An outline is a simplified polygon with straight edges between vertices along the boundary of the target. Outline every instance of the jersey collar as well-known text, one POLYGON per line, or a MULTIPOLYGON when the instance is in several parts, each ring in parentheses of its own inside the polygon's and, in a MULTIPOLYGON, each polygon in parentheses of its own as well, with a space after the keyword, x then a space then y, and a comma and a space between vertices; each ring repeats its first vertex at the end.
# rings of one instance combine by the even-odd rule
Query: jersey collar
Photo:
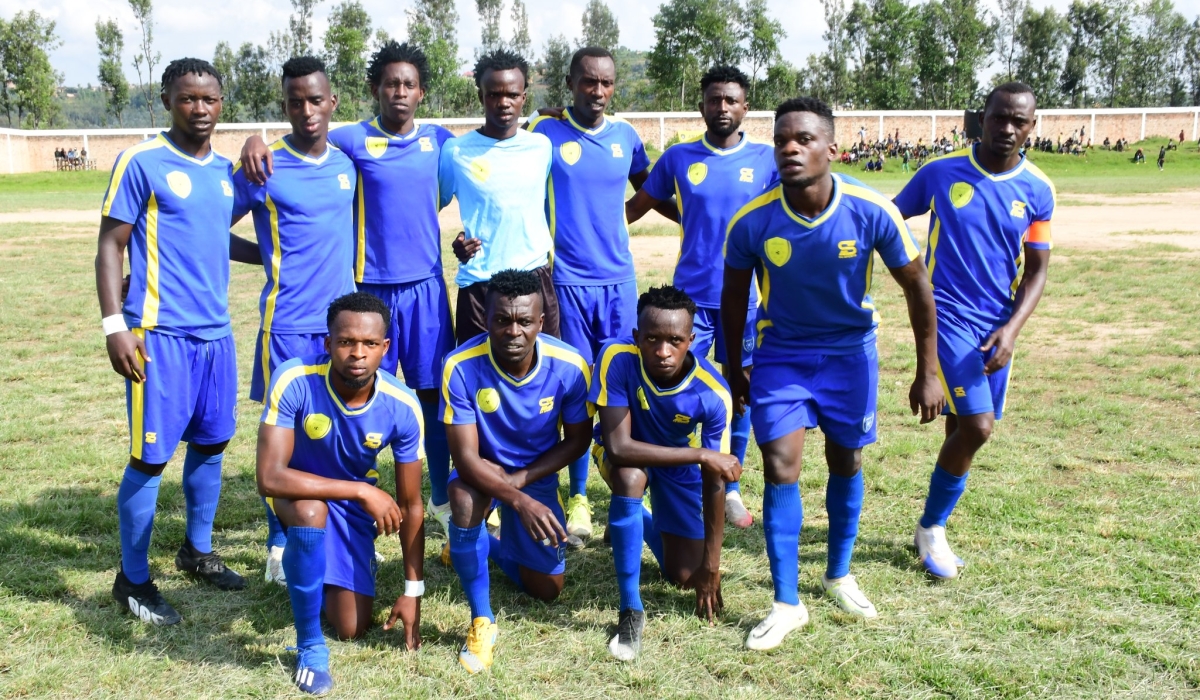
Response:
POLYGON ((568 106, 563 112, 568 122, 576 129, 590 135, 596 135, 605 130, 609 122, 607 116, 603 116, 599 125, 593 129, 586 128, 577 122, 573 116, 572 109, 568 106))
POLYGON ((405 141, 410 140, 415 137, 420 130, 420 124, 415 124, 411 132, 407 134, 399 134, 388 130, 383 127, 380 116, 377 116, 368 122, 370 126, 391 139, 399 141, 405 141))
POLYGON ((702 144, 714 154, 722 156, 731 155, 738 152, 743 149, 749 141, 744 132, 739 132, 741 137, 738 143, 733 147, 726 149, 720 149, 712 145, 707 139, 706 131, 701 137, 702 144))
POLYGON ((649 387, 652 393, 657 396, 665 396, 677 394, 687 388, 697 372, 699 365, 699 361, 689 349, 688 356, 691 357, 693 366, 680 382, 676 386, 665 389, 659 389, 655 382, 646 373, 639 349, 637 352, 639 370, 644 384, 649 387))
POLYGON ((204 159, 199 159, 186 153, 176 146, 165 131, 159 133, 158 137, 169 150, 178 156, 192 163, 203 166, 208 165, 214 158, 215 151, 210 142, 210 150, 208 155, 204 159))
POLYGON ((523 386, 530 382, 538 373, 542 364, 544 354, 542 350, 542 342, 539 336, 535 341, 535 363, 526 376, 519 380, 513 377, 500 366, 493 355, 489 337, 486 341, 488 357, 496 373, 506 381, 514 386, 519 387, 523 386))
POLYGON ((353 416, 365 413, 372 405, 379 393, 378 387, 380 380, 377 369, 375 379, 375 384, 372 391, 372 395, 364 405, 358 408, 350 409, 332 387, 329 379, 329 375, 332 370, 331 362, 327 362, 323 367, 321 373, 324 378, 324 382, 329 394, 341 412, 345 415, 353 416))
POLYGON ((817 217, 811 220, 792 210, 787 201, 783 189, 782 183, 778 186, 779 198, 784 210, 791 219, 809 229, 815 228, 825 222, 836 211, 842 196, 841 178, 835 173, 830 173, 833 180, 833 195, 829 204, 817 217))
POLYGON ((975 156, 975 150, 979 144, 975 144, 968 148, 968 157, 971 163, 979 172, 990 180, 999 182, 1010 179, 1018 175, 1025 169, 1027 162, 1027 156, 1022 153, 1019 163, 1011 169, 1005 172, 998 174, 993 174, 983 167, 977 160, 975 156))
POLYGON ((314 157, 303 154, 293 148, 287 141, 287 136, 280 138, 276 143, 283 149, 301 161, 309 164, 318 165, 323 164, 327 159, 330 153, 331 148, 327 141, 325 151, 319 157, 314 157))

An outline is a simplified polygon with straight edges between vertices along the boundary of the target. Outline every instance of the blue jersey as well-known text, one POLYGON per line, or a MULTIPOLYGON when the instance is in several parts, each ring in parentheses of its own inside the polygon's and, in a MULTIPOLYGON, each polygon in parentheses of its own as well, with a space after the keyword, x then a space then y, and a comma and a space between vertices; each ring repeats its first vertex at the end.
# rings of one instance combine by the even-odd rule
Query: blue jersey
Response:
POLYGON ((990 327, 1004 323, 1010 318, 1023 260, 1023 247, 1048 250, 1051 246, 1050 225, 1056 198, 1055 188, 1045 174, 1024 156, 1015 168, 1002 174, 991 174, 978 164, 972 147, 937 158, 919 169, 894 201, 905 218, 932 211, 926 261, 938 307, 975 324, 990 327))
POLYGON ((437 168, 442 144, 454 135, 446 129, 432 124, 418 125, 405 136, 386 131, 376 118, 340 127, 329 132, 329 141, 351 158, 358 171, 354 212, 355 249, 354 266, 356 283, 395 284, 424 280, 442 273, 437 168))
POLYGON ((811 220, 790 209, 780 184, 745 205, 731 221, 726 244, 726 263, 735 269, 757 269, 762 289, 762 301, 757 314, 757 347, 768 353, 852 354, 874 344, 878 316, 870 295, 875 251, 889 268, 903 267, 919 256, 917 244, 894 205, 878 192, 849 177, 833 173, 833 194, 827 209, 811 220))
POLYGON ((288 467, 327 478, 375 483, 378 477, 376 461, 381 449, 391 446, 395 463, 410 463, 424 458, 422 410, 414 392, 385 370, 377 370, 374 393, 364 406, 348 409, 329 382, 330 355, 322 354, 291 359, 277 368, 268 392, 261 423, 295 430, 293 453, 288 467))
POLYGON ((551 160, 551 142, 543 135, 520 129, 512 138, 497 140, 473 131, 447 141, 442 150, 439 162, 440 206, 447 205, 452 197, 457 197, 466 237, 481 239, 482 247, 467 263, 461 263, 455 280, 459 287, 490 280, 493 274, 504 269, 532 270, 548 264, 552 246, 545 210, 546 189, 551 160))
POLYGON ((165 132, 123 151, 116 159, 100 214, 133 225, 128 250, 131 283, 122 308, 127 326, 212 341, 232 333, 228 311, 229 258, 229 235, 234 197, 231 181, 232 162, 211 150, 205 158, 192 158, 172 143, 165 132))
MULTIPOLYGON (((719 308, 723 278, 722 248, 729 222, 742 206, 763 192, 777 176, 772 146, 743 134, 740 142, 730 149, 717 149, 710 144, 704 135, 669 147, 656 163, 643 187, 647 194, 663 202, 675 196, 680 219, 680 254, 675 268, 673 285, 685 292, 701 307, 719 308)), ((757 294, 752 287, 750 305, 754 306, 757 294)))
POLYGON ((636 280, 624 211, 626 185, 630 176, 646 170, 650 163, 642 141, 632 126, 622 120, 605 117, 595 129, 586 129, 574 119, 570 108, 566 108, 563 119, 536 117, 529 130, 548 136, 553 147, 553 158, 547 190, 546 210, 549 228, 554 241, 553 278, 556 285, 610 285, 636 280))
POLYGON ((551 336, 539 335, 536 341, 537 358, 533 367, 524 378, 517 380, 501 369, 491 354, 488 334, 480 334, 448 355, 443 368, 441 410, 444 423, 454 425, 473 424, 477 425, 480 456, 511 470, 523 468, 559 442, 560 425, 589 421, 591 413, 587 400, 590 377, 586 363, 576 350, 551 336))
POLYGON ((596 407, 629 407, 631 415, 631 437, 637 441, 665 447, 698 447, 728 453, 730 446, 730 423, 733 414, 730 394, 726 383, 718 371, 705 359, 689 354, 694 366, 676 386, 659 388, 645 372, 639 351, 631 338, 605 344, 596 366, 589 399, 596 407))
POLYGON ((274 154, 274 172, 263 187, 247 180, 239 164, 234 170, 235 218, 252 211, 257 241, 266 274, 266 283, 260 296, 260 312, 263 332, 288 333, 327 333, 326 312, 333 300, 355 289, 353 278, 353 210, 355 169, 349 158, 335 147, 328 146, 323 156, 311 157, 298 153, 282 138, 270 146, 274 154))

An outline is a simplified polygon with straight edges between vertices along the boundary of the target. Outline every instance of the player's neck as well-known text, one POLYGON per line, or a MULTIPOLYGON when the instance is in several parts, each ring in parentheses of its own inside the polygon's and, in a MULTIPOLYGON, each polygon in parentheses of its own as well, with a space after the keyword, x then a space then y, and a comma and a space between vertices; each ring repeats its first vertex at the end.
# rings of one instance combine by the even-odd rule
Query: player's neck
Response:
POLYGON ((582 111, 573 106, 569 108, 571 117, 578 125, 590 130, 599 126, 603 123, 605 116, 603 111, 590 120, 584 117, 582 111))
POLYGON ((170 130, 167 131, 166 135, 174 145, 187 154, 197 158, 203 158, 207 156, 211 150, 211 143, 209 135, 198 137, 187 134, 173 125, 170 130))
POLYGON ((695 361, 692 353, 688 352, 679 368, 672 376, 660 379, 652 376, 646 371, 646 375, 658 390, 669 390, 679 386, 679 385, 692 371, 695 365, 695 361))
POLYGON ((988 149, 980 147, 972 146, 975 158, 979 165, 992 174, 1001 174, 1013 169, 1019 164, 1022 156, 1019 150, 1015 151, 1012 155, 1005 157, 997 156, 988 149))
POLYGON ((404 122, 393 122, 381 113, 379 117, 380 124, 385 131, 403 136, 412 132, 416 127, 415 119, 411 118, 404 122))
POLYGON ((337 371, 329 372, 330 385, 347 408, 359 408, 367 404, 373 395, 378 374, 372 376, 364 386, 355 388, 348 385, 337 371))
POLYGON ((506 373, 514 379, 519 380, 523 379, 531 372, 537 361, 537 346, 535 342, 534 348, 530 351, 526 357, 519 361, 511 363, 493 355, 498 366, 506 373))
POLYGON ((829 206, 833 196, 833 175, 828 173, 805 186, 795 186, 783 185, 783 192, 789 206, 792 210, 809 219, 816 218, 829 206))
POLYGON ((712 147, 723 150, 731 148, 735 146, 741 142, 743 135, 741 131, 736 131, 724 137, 715 134, 710 130, 705 132, 705 138, 712 147))
POLYGON ((514 120, 514 123, 506 129, 492 124, 486 121, 477 131, 486 137, 497 140, 506 140, 514 137, 520 128, 519 122, 514 120))
POLYGON ((303 135, 293 132, 288 139, 292 148, 304 155, 316 158, 324 154, 327 148, 327 131, 314 138, 310 139, 303 135))

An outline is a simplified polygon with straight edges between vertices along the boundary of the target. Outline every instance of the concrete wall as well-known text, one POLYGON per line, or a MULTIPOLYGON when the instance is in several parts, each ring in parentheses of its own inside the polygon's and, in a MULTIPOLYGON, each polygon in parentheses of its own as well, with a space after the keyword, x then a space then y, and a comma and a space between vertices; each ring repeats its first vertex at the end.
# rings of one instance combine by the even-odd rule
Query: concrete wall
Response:
MULTIPOLYGON (((1182 130, 1187 140, 1200 139, 1200 107, 1143 109, 1043 110, 1038 113, 1037 135, 1053 138, 1065 137, 1084 126, 1088 138, 1098 145, 1107 137, 1113 140, 1124 138, 1134 141, 1149 137, 1177 137, 1182 130)), ((57 148, 86 147, 100 170, 109 170, 122 150, 153 135, 155 131, 150 129, 28 130, 0 129, 0 172, 15 173, 54 170, 53 151, 57 148)), ((865 128, 868 141, 899 132, 901 140, 926 141, 948 135, 953 125, 962 126, 962 111, 862 111, 835 113, 838 144, 846 145, 858 140, 859 128, 865 128)), ((660 149, 678 135, 685 136, 703 132, 704 124, 697 113, 623 113, 618 115, 633 125, 645 143, 660 149)), ((271 141, 289 132, 287 124, 220 124, 214 137, 214 146, 219 153, 236 160, 244 141, 250 134, 258 134, 271 141)), ((770 141, 774 116, 769 112, 751 112, 744 121, 744 129, 754 138, 770 141)), ((458 135, 482 125, 482 119, 446 119, 437 121, 458 135)))

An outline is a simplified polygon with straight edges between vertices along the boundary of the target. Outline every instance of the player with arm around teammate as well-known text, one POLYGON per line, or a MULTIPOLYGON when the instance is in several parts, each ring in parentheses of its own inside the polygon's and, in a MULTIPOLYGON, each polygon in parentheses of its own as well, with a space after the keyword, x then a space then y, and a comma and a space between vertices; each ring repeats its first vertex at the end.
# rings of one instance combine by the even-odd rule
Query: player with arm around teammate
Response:
POLYGON ((931 211, 931 226, 926 261, 937 307, 937 345, 940 373, 946 397, 946 436, 932 474, 926 504, 913 538, 922 564, 931 575, 940 579, 956 578, 962 563, 947 544, 945 524, 963 492, 973 457, 989 438, 1004 409, 1016 339, 1039 302, 1046 283, 1051 247, 1050 223, 1055 206, 1055 188, 1047 176, 1020 151, 1036 124, 1035 97, 1028 85, 1013 82, 1000 85, 988 95, 981 117, 983 132, 981 142, 932 161, 919 170, 894 200, 902 215, 912 217, 931 211))
POLYGON ((328 309, 328 335, 325 354, 296 358, 280 366, 271 383, 259 428, 256 475, 258 487, 285 528, 287 541, 283 561, 297 634, 296 686, 304 692, 321 695, 333 689, 328 650, 321 628, 321 611, 340 640, 361 637, 370 626, 375 589, 375 536, 399 533, 404 557, 405 587, 384 628, 402 620, 406 649, 419 649, 420 597, 424 593, 423 572, 424 532, 421 494, 423 421, 418 400, 412 391, 379 366, 387 350, 390 310, 375 296, 358 291, 335 300, 328 309), (377 459, 381 449, 392 447, 396 473, 396 500, 377 486, 377 459))
POLYGON ((610 654, 622 661, 634 660, 640 649, 645 620, 639 589, 643 538, 650 547, 667 579, 682 587, 696 590, 696 614, 711 623, 723 608, 719 572, 724 520, 724 482, 740 478, 741 464, 729 453, 729 425, 733 405, 727 388, 716 369, 705 359, 690 352, 695 305, 687 295, 671 286, 650 289, 638 299, 638 321, 632 337, 605 345, 596 366, 590 397, 599 412, 602 438, 596 450, 602 473, 613 492, 608 517, 620 597, 620 614, 616 633, 609 643, 610 654), (650 486, 653 514, 644 509, 643 496, 650 486))

